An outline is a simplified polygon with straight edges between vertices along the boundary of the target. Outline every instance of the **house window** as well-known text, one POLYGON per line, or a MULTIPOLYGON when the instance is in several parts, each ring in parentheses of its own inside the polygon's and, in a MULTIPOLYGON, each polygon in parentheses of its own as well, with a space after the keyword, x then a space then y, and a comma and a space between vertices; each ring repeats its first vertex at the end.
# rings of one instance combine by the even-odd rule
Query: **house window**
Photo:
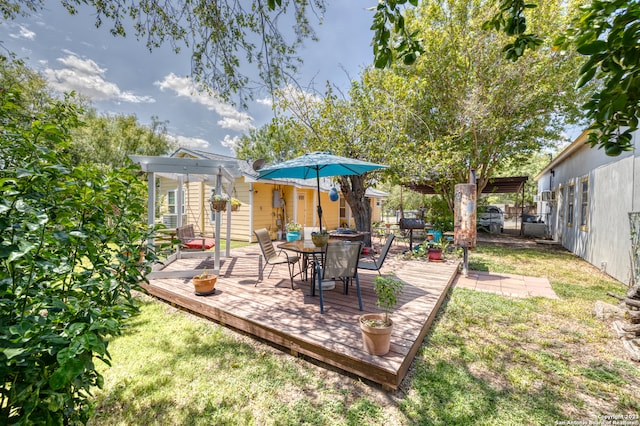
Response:
POLYGON ((588 218, 589 196, 589 181, 588 177, 586 177, 581 179, 580 184, 580 229, 585 231, 588 230, 587 222, 588 218))
MULTIPOLYGON (((177 214, 177 190, 167 190, 167 205, 169 214, 177 214)), ((183 190, 182 195, 182 214, 186 213, 185 212, 185 194, 183 190)))
POLYGON ((347 224, 347 228, 349 223, 347 215, 346 201, 344 199, 344 197, 340 197, 339 204, 340 202, 339 213, 340 221, 340 225, 341 227, 347 224))
POLYGON ((564 197, 564 186, 560 185, 557 191, 558 197, 557 201, 558 205, 558 211, 559 219, 560 223, 564 223, 564 206, 565 202, 564 197))
POLYGON ((573 183, 571 183, 568 188, 567 211, 567 226, 573 226, 574 218, 574 214, 575 192, 575 187, 573 183))

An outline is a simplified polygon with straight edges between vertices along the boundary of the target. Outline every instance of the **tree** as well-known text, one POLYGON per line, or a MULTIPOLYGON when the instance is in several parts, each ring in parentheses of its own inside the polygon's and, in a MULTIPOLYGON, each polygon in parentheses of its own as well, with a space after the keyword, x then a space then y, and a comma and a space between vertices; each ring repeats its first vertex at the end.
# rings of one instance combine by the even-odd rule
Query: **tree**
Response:
POLYGON ((176 147, 166 136, 166 124, 159 121, 157 117, 152 117, 152 122, 150 126, 143 126, 138 123, 136 117, 131 115, 99 116, 95 110, 90 108, 83 116, 83 126, 73 129, 71 149, 75 164, 88 163, 99 164, 108 168, 117 168, 128 163, 128 155, 146 155, 157 156, 167 154, 176 147))
MULTIPOLYGON (((287 146, 286 159, 311 151, 330 151, 334 154, 379 163, 388 153, 386 149, 387 143, 395 139, 385 132, 399 130, 378 119, 374 113, 375 107, 375 98, 364 91, 359 83, 353 81, 349 99, 340 99, 330 87, 324 97, 312 96, 302 91, 289 87, 285 90, 276 92, 276 108, 279 116, 287 114, 285 118, 275 118, 266 131, 270 134, 287 135, 282 144, 277 137, 274 145, 271 138, 245 138, 239 156, 246 159, 255 159, 272 149, 278 157, 283 151, 277 148, 287 146)), ((360 176, 339 176, 335 178, 341 189, 342 194, 352 211, 357 229, 362 230, 371 230, 371 215, 370 206, 365 196, 366 189, 381 177, 379 173, 368 173, 360 176)))
MULTIPOLYGON (((40 92, 40 80, 20 63, 14 64, 5 57, 0 66, 0 192, 0 298, 0 424, 85 424, 92 412, 90 395, 93 388, 102 386, 102 377, 95 368, 95 359, 109 363, 108 341, 136 311, 131 292, 149 269, 140 260, 140 251, 145 249, 149 232, 143 218, 146 206, 146 191, 133 170, 118 169, 107 173, 90 164, 73 165, 69 155, 71 129, 78 125, 79 107, 68 99, 55 100, 40 92)), ((156 257, 150 251, 146 255, 151 262, 156 257)))
MULTIPOLYGON (((576 86, 581 87, 591 81, 596 80, 590 100, 582 106, 588 119, 592 122, 589 140, 592 147, 604 148, 607 155, 615 156, 626 150, 632 149, 631 141, 632 133, 637 130, 640 113, 640 56, 637 51, 640 40, 640 3, 634 0, 594 0, 583 6, 575 5, 572 9, 578 12, 554 41, 546 41, 535 32, 529 32, 528 24, 539 13, 538 5, 520 0, 505 0, 499 2, 499 10, 485 21, 484 28, 502 32, 510 38, 502 48, 506 58, 515 61, 524 56, 527 51, 534 50, 542 46, 575 50, 586 57, 575 77, 576 86)), ((376 33, 373 40, 376 67, 389 67, 395 58, 408 63, 405 58, 411 59, 423 53, 423 46, 415 38, 417 33, 406 31, 404 17, 406 0, 382 0, 378 6, 373 28, 376 33)), ((411 5, 416 6, 416 2, 410 1, 411 5)))
MULTIPOLYGON (((489 178, 497 175, 505 161, 522 162, 533 153, 558 140, 566 124, 581 117, 577 107, 584 95, 581 91, 570 90, 574 70, 579 59, 576 54, 565 54, 547 49, 540 49, 517 61, 507 61, 502 56, 499 48, 506 40, 483 30, 481 25, 491 13, 490 3, 470 0, 453 0, 433 3, 415 10, 416 15, 405 23, 412 28, 419 28, 425 53, 410 67, 399 64, 391 70, 369 70, 365 78, 366 83, 388 93, 390 101, 408 111, 403 122, 396 120, 396 125, 403 127, 408 143, 397 144, 389 162, 398 180, 406 184, 428 181, 438 193, 446 197, 453 211, 453 193, 455 184, 468 181, 469 169, 475 169, 480 191, 484 188, 489 178)), ((535 23, 541 34, 552 39, 562 26, 562 2, 549 3, 539 9, 535 23)))

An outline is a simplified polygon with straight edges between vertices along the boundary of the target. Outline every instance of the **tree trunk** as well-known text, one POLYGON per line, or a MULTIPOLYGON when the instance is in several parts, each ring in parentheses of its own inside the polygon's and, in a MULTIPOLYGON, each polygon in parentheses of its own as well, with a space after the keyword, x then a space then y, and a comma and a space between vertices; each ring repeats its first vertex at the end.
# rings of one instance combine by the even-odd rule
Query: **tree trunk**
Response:
POLYGON ((640 308, 640 300, 625 298, 624 301, 627 305, 632 307, 639 308, 640 308))
POLYGON ((628 298, 639 299, 640 299, 640 284, 637 284, 627 290, 626 295, 628 298))
POLYGON ((369 199, 365 197, 367 179, 362 176, 339 176, 338 181, 340 185, 342 194, 351 209, 355 222, 357 231, 368 232, 364 238, 364 246, 371 246, 371 211, 369 199))

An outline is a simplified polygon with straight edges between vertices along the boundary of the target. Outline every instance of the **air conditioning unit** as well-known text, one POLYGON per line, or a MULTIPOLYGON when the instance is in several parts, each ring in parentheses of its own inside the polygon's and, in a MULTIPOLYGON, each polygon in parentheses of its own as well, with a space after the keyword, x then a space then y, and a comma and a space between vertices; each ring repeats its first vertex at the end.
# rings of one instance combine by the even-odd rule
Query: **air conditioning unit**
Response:
POLYGON ((539 195, 534 195, 534 202, 538 202, 542 201, 541 196, 539 195))
POLYGON ((555 192, 547 190, 543 191, 542 191, 540 195, 542 201, 549 202, 555 200, 555 192))
MULTIPOLYGON (((178 215, 176 214, 164 214, 162 217, 162 221, 164 225, 168 228, 175 228, 177 227, 177 223, 178 215)), ((182 220, 182 224, 184 225, 185 224, 187 220, 187 216, 183 214, 182 220)))

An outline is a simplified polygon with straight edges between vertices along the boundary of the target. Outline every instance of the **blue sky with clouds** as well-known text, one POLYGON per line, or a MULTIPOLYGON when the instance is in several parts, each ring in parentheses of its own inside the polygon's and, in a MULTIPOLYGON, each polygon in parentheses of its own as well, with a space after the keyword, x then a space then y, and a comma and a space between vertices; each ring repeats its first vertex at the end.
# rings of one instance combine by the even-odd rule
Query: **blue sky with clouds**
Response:
MULTIPOLYGON (((176 56, 168 46, 149 52, 143 43, 130 36, 126 39, 113 37, 108 31, 109 25, 95 28, 95 16, 91 9, 83 8, 77 16, 68 15, 59 2, 46 2, 46 10, 33 16, 0 23, 0 39, 4 49, 14 52, 48 80, 52 88, 61 91, 75 91, 92 99, 94 107, 101 113, 135 115, 141 123, 148 124, 153 116, 168 123, 169 134, 182 146, 229 155, 234 155, 230 147, 238 137, 268 122, 273 115, 266 94, 262 94, 244 110, 205 94, 194 94, 192 81, 189 77, 191 65, 189 51, 176 56)), ((327 80, 341 88, 348 90, 350 78, 357 79, 362 69, 372 62, 371 36, 372 11, 366 9, 377 5, 375 0, 341 0, 328 2, 324 23, 315 26, 320 42, 308 41, 300 53, 304 61, 298 82, 304 87, 313 84, 318 91, 323 91, 327 80)))

